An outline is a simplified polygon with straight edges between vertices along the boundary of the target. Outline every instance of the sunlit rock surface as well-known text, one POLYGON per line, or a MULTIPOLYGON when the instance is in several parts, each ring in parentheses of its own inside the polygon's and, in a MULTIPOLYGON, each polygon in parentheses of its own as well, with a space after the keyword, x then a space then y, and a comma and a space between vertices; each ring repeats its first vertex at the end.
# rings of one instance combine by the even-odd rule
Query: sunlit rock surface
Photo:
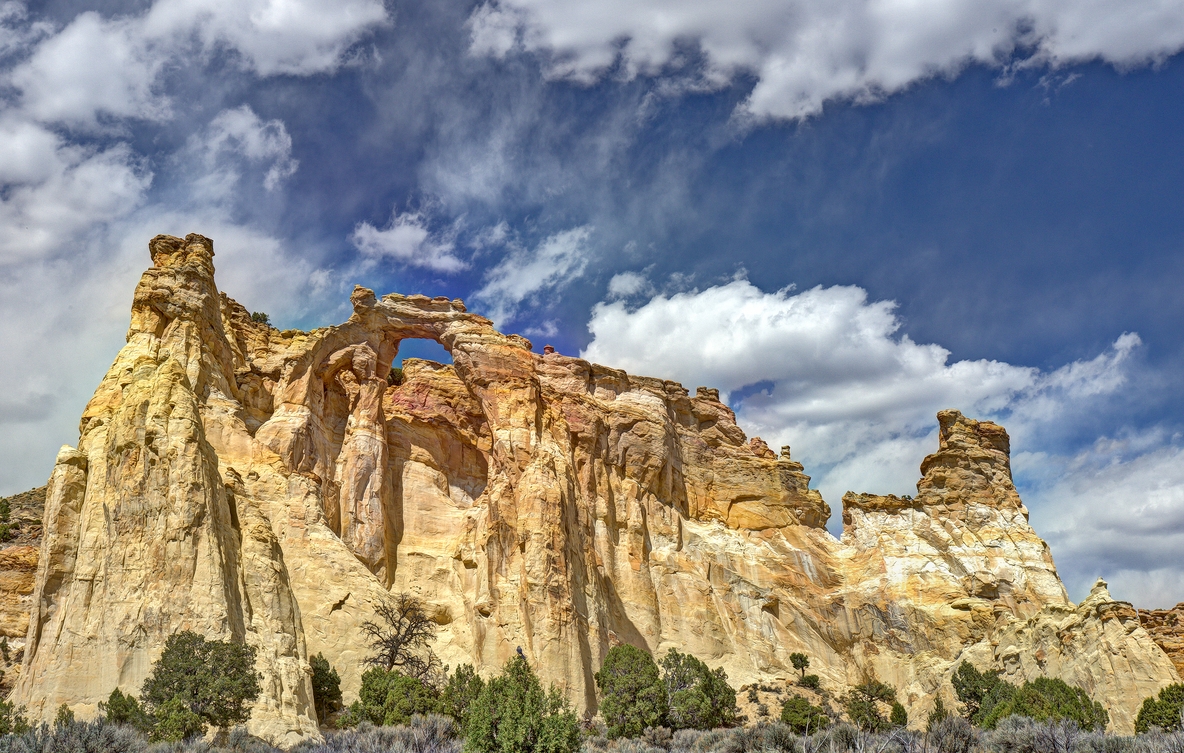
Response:
POLYGON ((914 720, 920 720, 960 659, 1006 670, 1013 681, 1048 673, 1082 685, 1110 708, 1115 729, 1128 730, 1141 698, 1178 678, 1170 658, 1101 588, 1078 608, 1069 603, 1047 547, 1031 528, 1011 481, 1005 430, 943 410, 939 451, 925 459, 915 499, 847 494, 841 542, 823 528, 831 512, 798 463, 745 436, 715 390, 637 376, 555 353, 535 354, 524 338, 500 333, 457 301, 354 290, 348 322, 306 333, 271 329, 214 287, 212 241, 192 234, 184 239, 159 236, 149 243, 153 262, 136 289, 128 341, 83 414, 78 448, 63 447, 50 480, 24 665, 13 698, 44 720, 63 702, 85 717, 116 687, 136 693, 168 634, 183 628, 257 645, 264 689, 250 722, 253 731, 282 744, 316 732, 307 656, 322 652, 341 674, 347 701, 357 693, 366 648, 359 626, 391 592, 409 591, 426 601, 440 629, 435 650, 452 667, 468 661, 491 673, 521 646, 544 680, 558 684, 582 710, 595 710, 594 673, 611 645, 624 641, 658 653, 675 646, 727 671, 733 684, 791 679, 790 653, 805 652, 826 688, 836 693, 871 676, 893 684, 914 720), (432 338, 451 353, 453 365, 407 360, 399 382, 389 368, 405 338, 432 338))

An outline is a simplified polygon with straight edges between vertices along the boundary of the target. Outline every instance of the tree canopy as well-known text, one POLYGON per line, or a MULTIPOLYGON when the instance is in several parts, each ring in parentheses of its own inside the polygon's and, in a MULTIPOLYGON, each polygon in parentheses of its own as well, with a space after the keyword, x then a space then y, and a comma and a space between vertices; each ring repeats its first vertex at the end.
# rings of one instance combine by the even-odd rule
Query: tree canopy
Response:
POLYGON ((216 727, 224 728, 245 722, 250 716, 249 704, 259 697, 261 676, 255 669, 256 648, 241 643, 208 640, 193 631, 183 631, 169 636, 163 651, 143 685, 142 698, 153 708, 159 710, 167 707, 176 713, 178 703, 198 718, 216 727))
POLYGON ((1175 683, 1159 691, 1158 698, 1153 696, 1144 700, 1136 720, 1136 732, 1143 733, 1150 731, 1152 727, 1157 727, 1167 732, 1176 732, 1184 729, 1184 684, 1175 683))
POLYGON ((611 648, 595 678, 601 697, 600 712, 606 724, 609 738, 636 737, 648 728, 661 726, 666 718, 667 710, 666 690, 657 665, 649 653, 632 645, 622 644, 611 648))
POLYGON ((524 657, 519 654, 505 663, 501 675, 486 682, 470 712, 466 729, 464 753, 574 753, 580 747, 580 732, 575 713, 559 691, 553 687, 545 693, 537 677, 524 657))
POLYGON ((830 720, 822 708, 811 704, 807 699, 800 696, 791 696, 783 703, 780 719, 782 723, 787 725, 797 734, 812 734, 826 728, 830 724, 830 720))
POLYGON ((668 726, 674 729, 712 729, 718 727, 730 726, 735 723, 736 709, 736 692, 727 682, 727 675, 721 667, 711 671, 701 660, 672 649, 662 658, 661 665, 666 694, 668 726))

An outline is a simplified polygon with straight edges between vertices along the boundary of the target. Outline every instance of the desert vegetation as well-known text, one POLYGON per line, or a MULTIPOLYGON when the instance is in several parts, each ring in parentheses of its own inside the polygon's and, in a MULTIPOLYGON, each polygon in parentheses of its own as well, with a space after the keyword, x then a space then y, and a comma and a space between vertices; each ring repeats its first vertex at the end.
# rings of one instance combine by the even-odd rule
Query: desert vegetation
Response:
MULTIPOLYGON (((656 660, 649 652, 626 644, 611 648, 595 677, 599 695, 599 715, 581 719, 556 687, 545 688, 520 648, 493 677, 483 678, 468 664, 449 672, 430 649, 436 626, 418 600, 401 594, 362 627, 371 647, 358 698, 345 705, 336 668, 320 654, 310 657, 314 705, 325 739, 301 742, 290 753, 883 753, 1184 753, 1184 684, 1172 685, 1144 701, 1132 737, 1105 734, 1109 714, 1082 689, 1045 677, 1017 686, 964 662, 957 666, 948 689, 959 701, 953 710, 939 696, 923 724, 912 724, 893 687, 870 677, 842 695, 829 693, 817 675, 808 674, 809 656, 796 652, 790 659, 799 676, 781 685, 748 685, 740 690, 750 716, 742 712, 725 672, 673 649, 656 660)), ((98 719, 80 722, 66 705, 58 709, 54 724, 29 725, 21 708, 0 701, 0 753, 124 753, 278 753, 278 749, 249 734, 243 726, 260 691, 253 647, 182 632, 172 635, 137 696, 116 689, 100 707, 98 719)))

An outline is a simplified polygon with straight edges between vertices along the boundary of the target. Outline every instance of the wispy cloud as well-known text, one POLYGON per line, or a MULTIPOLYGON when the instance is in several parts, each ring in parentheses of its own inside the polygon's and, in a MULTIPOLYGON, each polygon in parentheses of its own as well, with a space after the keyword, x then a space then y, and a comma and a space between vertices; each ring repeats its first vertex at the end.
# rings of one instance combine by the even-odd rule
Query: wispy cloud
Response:
POLYGON ((545 292, 559 290, 584 273, 589 259, 588 241, 592 233, 592 227, 583 226, 552 234, 532 249, 514 245, 503 259, 486 273, 484 285, 474 294, 474 299, 486 306, 490 317, 500 325, 513 321, 522 303, 545 292))

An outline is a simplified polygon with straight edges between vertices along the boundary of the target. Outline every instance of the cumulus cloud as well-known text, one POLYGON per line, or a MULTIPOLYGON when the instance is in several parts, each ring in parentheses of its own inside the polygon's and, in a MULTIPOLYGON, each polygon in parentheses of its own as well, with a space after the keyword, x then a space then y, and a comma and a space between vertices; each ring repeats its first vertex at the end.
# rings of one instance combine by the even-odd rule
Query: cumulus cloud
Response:
POLYGON ((81 13, 57 33, 49 33, 45 23, 28 23, 24 7, 10 2, 0 7, 1 49, 25 53, 26 59, 3 77, 21 93, 21 107, 28 116, 43 122, 59 122, 74 126, 94 127, 103 118, 167 119, 171 114, 170 101, 157 91, 160 71, 180 60, 231 51, 241 67, 259 75, 307 75, 334 71, 342 62, 344 52, 374 26, 388 21, 383 4, 377 0, 346 0, 330 5, 306 0, 157 0, 144 14, 108 19, 93 11, 81 13))
POLYGON ((575 5, 555 0, 489 0, 475 9, 469 19, 474 54, 503 56, 516 48, 546 54, 552 75, 591 83, 617 64, 625 76, 667 72, 684 64, 686 42, 696 42, 707 58, 706 70, 698 72, 705 85, 722 85, 742 72, 758 78, 745 108, 757 117, 799 118, 818 113, 829 99, 871 101, 901 90, 918 80, 938 75, 953 75, 972 62, 993 66, 1058 65, 1100 59, 1124 68, 1162 60, 1184 47, 1184 15, 1176 4, 1147 0, 1098 0, 1086 3, 1063 0, 926 0, 911 2, 851 0, 756 0, 752 2, 653 0, 609 0, 575 5))
POLYGON ((159 49, 156 41, 144 35, 141 23, 136 20, 105 20, 93 11, 80 15, 59 32, 45 39, 37 45, 28 59, 11 73, 9 80, 20 91, 22 108, 30 117, 43 122, 59 122, 79 126, 95 126, 101 116, 120 118, 164 119, 169 115, 169 101, 153 91, 156 76, 165 62, 166 51, 159 49))
POLYGON ((503 259, 486 273, 484 284, 473 297, 488 307, 490 317, 501 326, 513 320, 523 302, 539 295, 544 291, 560 289, 583 274, 588 261, 587 243, 592 233, 592 227, 582 226, 557 233, 546 238, 532 250, 515 245, 503 259))
POLYGON ((380 230, 367 222, 356 224, 350 240, 358 250, 372 262, 382 259, 389 259, 413 267, 418 267, 445 273, 454 273, 467 268, 468 264, 456 255, 455 243, 452 239, 432 233, 428 227, 428 218, 420 212, 399 213, 395 211, 387 227, 380 230))
POLYGON ((846 490, 909 493, 916 482, 918 461, 935 447, 936 411, 954 407, 976 417, 1006 416, 1012 434, 1023 434, 1027 425, 1053 418, 1072 404, 1115 391, 1127 378, 1124 365, 1140 340, 1130 333, 1119 338, 1112 348, 1089 361, 1072 363, 1052 372, 990 360, 950 361, 950 352, 937 344, 918 344, 902 333, 891 301, 869 301, 865 291, 853 286, 819 287, 798 293, 788 289, 766 294, 742 278, 703 290, 656 296, 634 310, 621 301, 597 304, 588 325, 593 337, 582 356, 637 373, 677 379, 690 387, 712 385, 737 408, 741 424, 773 445, 789 444, 817 477, 818 487, 833 505, 846 490))
POLYGON ((624 299, 648 292, 652 290, 652 286, 644 275, 634 272, 624 272, 614 275, 610 280, 608 286, 608 298, 611 300, 624 299))
POLYGON ((65 253, 72 239, 95 225, 125 216, 140 204, 153 176, 125 143, 102 149, 68 143, 51 131, 37 124, 11 116, 0 116, 0 228, 0 267, 21 261, 65 253))

